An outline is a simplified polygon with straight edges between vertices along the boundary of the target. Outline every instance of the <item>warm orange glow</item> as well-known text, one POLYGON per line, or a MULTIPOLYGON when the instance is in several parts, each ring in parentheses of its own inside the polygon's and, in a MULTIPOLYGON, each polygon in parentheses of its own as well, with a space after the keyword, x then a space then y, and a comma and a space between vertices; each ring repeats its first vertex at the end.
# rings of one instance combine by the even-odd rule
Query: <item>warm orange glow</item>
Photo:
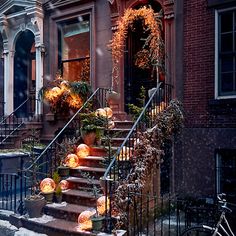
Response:
POLYGON ((96 116, 101 116, 106 117, 106 111, 102 108, 100 108, 96 110, 95 113, 96 116))
POLYGON ((69 182, 66 180, 61 180, 59 184, 62 190, 67 190, 69 187, 69 182))
MULTIPOLYGON (((106 210, 106 205, 105 207, 106 203, 106 197, 104 196, 102 196, 98 198, 97 203, 97 208, 99 215, 104 215, 106 210)), ((110 203, 109 198, 107 198, 107 210, 109 210, 109 205, 110 203)))
POLYGON ((111 108, 110 107, 106 107, 104 108, 106 115, 106 116, 108 119, 112 118, 113 114, 113 112, 111 108))
POLYGON ((108 128, 111 129, 113 129, 115 126, 115 122, 110 120, 109 120, 108 124, 108 128))
POLYGON ((56 98, 62 94, 63 92, 63 90, 61 88, 57 87, 53 87, 52 89, 45 92, 45 97, 48 101, 53 102, 55 98, 56 98))
POLYGON ((117 157, 118 160, 121 161, 126 161, 130 159, 131 153, 131 149, 128 147, 124 146, 120 152, 120 153, 117 157))
POLYGON ((85 158, 90 154, 90 150, 89 146, 88 146, 85 144, 81 144, 77 147, 76 152, 77 156, 80 158, 85 158))
POLYGON ((73 109, 73 108, 78 109, 83 105, 83 101, 82 100, 79 96, 79 95, 76 94, 72 94, 66 98, 68 99, 66 100, 70 107, 73 109))
POLYGON ((84 211, 79 215, 78 219, 79 229, 84 230, 91 230, 92 228, 92 222, 90 218, 95 214, 95 211, 91 211, 87 210, 85 211, 84 211))
POLYGON ((151 110, 150 115, 152 116, 156 116, 156 115, 164 110, 166 106, 166 103, 165 102, 161 102, 159 106, 156 106, 151 110))
POLYGON ((69 168, 74 168, 78 166, 79 164, 79 159, 77 155, 75 154, 68 154, 65 161, 66 166, 71 167, 69 168))
POLYGON ((40 184, 40 190, 44 193, 50 193, 54 191, 56 186, 56 185, 53 179, 49 178, 46 178, 42 180, 40 184))

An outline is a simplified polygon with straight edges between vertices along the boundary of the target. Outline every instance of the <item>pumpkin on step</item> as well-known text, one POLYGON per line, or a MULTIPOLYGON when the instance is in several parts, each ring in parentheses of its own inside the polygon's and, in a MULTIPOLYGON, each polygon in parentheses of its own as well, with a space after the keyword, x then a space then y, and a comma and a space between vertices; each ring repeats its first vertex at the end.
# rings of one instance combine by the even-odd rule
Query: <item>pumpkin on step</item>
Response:
POLYGON ((90 150, 89 146, 88 146, 85 144, 81 144, 77 147, 76 152, 77 156, 80 158, 87 158, 85 157, 89 156, 90 152, 90 150))
POLYGON ((77 155, 75 154, 68 154, 65 161, 66 165, 67 166, 71 168, 76 168, 79 164, 79 159, 77 155))
POLYGON ((83 211, 79 216, 78 219, 79 229, 82 230, 91 230, 92 228, 92 223, 91 218, 95 213, 95 211, 94 210, 90 211, 91 210, 85 210, 87 211, 83 211))

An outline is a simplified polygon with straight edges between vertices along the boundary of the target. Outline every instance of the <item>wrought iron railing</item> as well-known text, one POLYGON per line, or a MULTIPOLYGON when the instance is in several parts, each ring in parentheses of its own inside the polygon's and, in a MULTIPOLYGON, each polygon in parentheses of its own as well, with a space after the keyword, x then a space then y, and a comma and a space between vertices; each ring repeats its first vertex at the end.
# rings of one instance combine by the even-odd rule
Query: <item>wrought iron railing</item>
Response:
MULTIPOLYGON (((2 209, 11 211, 23 214, 23 201, 29 191, 27 179, 23 177, 23 172, 20 171, 16 173, 0 173, 0 208, 2 209)), ((24 168, 23 167, 24 160, 25 156, 20 156, 18 160, 19 161, 20 169, 24 168)))
POLYGON ((149 128, 153 127, 156 115, 167 107, 171 99, 171 85, 165 84, 160 83, 155 90, 153 90, 148 101, 128 134, 123 142, 114 155, 110 158, 109 165, 104 175, 105 187, 105 192, 110 194, 107 194, 107 202, 110 202, 109 211, 107 211, 106 219, 106 223, 107 231, 111 232, 112 228, 112 204, 108 199, 113 199, 113 190, 115 184, 123 179, 126 179, 132 167, 130 160, 132 157, 136 143, 138 142, 138 133, 146 130, 149 128))
POLYGON ((36 121, 41 121, 41 116, 37 115, 36 109, 39 107, 39 103, 41 103, 41 102, 33 97, 28 97, 25 101, 18 106, 11 114, 3 118, 0 122, 0 145, 5 143, 12 135, 17 135, 19 131, 20 128, 24 126, 25 123, 33 120, 36 121), (38 103, 37 105, 35 104, 38 103))
MULTIPOLYGON (((60 155, 67 152, 66 147, 62 143, 63 141, 71 139, 74 137, 78 136, 77 133, 80 128, 80 114, 86 112, 91 112, 96 110, 97 108, 106 106, 106 96, 108 89, 104 88, 98 88, 93 93, 86 101, 83 105, 69 120, 61 130, 57 133, 53 139, 41 153, 34 161, 35 162, 31 164, 26 168, 30 170, 35 163, 39 164, 41 167, 40 172, 45 174, 49 176, 53 176, 53 173, 60 164, 60 155)), ((64 158, 66 157, 64 154, 64 158)))

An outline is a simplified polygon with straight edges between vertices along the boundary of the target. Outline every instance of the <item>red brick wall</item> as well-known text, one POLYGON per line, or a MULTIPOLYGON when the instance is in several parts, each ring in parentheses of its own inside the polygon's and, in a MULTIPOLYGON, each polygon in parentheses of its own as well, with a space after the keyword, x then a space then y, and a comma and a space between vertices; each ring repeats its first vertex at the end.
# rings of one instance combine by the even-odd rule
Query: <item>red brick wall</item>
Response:
POLYGON ((184 3, 184 105, 186 121, 186 126, 197 127, 207 126, 208 120, 208 100, 214 98, 214 26, 214 10, 207 7, 207 0, 185 0, 184 3))

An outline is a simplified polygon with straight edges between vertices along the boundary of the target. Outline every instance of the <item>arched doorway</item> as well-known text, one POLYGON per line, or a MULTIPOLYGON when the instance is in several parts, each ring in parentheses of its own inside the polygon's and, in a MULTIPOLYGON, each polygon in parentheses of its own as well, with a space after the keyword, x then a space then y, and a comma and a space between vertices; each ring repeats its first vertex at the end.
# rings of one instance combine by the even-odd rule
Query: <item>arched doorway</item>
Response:
MULTIPOLYGON (((140 105, 139 96, 142 86, 145 88, 147 97, 147 91, 152 88, 157 86, 157 74, 156 70, 152 67, 143 69, 140 68, 135 65, 135 61, 138 52, 142 49, 149 32, 143 30, 142 24, 142 20, 139 20, 133 23, 132 29, 130 28, 128 32, 128 36, 126 42, 126 47, 124 59, 124 95, 125 109, 127 112, 127 104, 131 103, 136 105, 140 105)), ((160 12, 162 8, 158 2, 152 1, 152 3, 146 4, 138 4, 132 8, 138 9, 141 7, 145 6, 149 7, 150 5, 155 12, 160 12)), ((164 38, 164 31, 163 36, 164 38)))
POLYGON ((34 34, 30 30, 26 30, 19 35, 16 42, 15 46, 14 65, 14 110, 29 98, 32 99, 32 103, 28 102, 20 108, 16 115, 19 117, 27 117, 33 113, 32 109, 30 104, 32 104, 35 97, 35 49, 34 45, 35 39, 34 34))

